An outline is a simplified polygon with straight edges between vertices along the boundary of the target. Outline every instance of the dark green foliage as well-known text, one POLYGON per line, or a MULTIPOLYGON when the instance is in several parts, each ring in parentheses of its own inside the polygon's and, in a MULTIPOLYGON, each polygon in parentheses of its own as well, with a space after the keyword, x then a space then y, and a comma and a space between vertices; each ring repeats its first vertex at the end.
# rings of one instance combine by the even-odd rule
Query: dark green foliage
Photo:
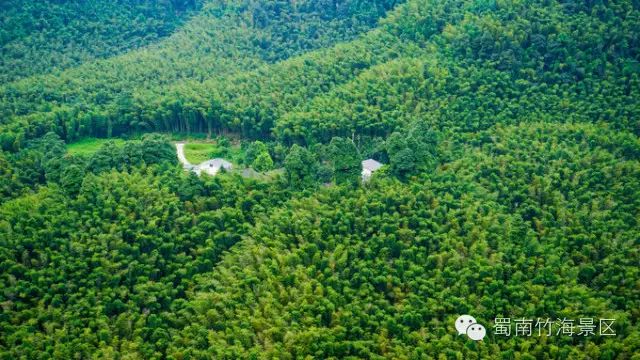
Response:
POLYGON ((437 162, 437 134, 427 127, 422 121, 405 129, 392 133, 386 141, 386 148, 391 167, 392 172, 401 179, 405 179, 410 176, 425 171, 433 171, 437 162))
POLYGON ((127 170, 144 164, 149 165, 166 162, 174 164, 177 163, 176 154, 176 150, 166 137, 156 134, 145 134, 140 141, 128 141, 124 146, 120 147, 112 141, 107 142, 94 154, 89 159, 87 165, 87 170, 96 174, 104 171, 108 171, 112 169, 127 170))
POLYGON ((126 0, 114 1, 94 0, 82 1, 76 0, 58 1, 54 0, 34 1, 2 1, 0 15, 0 46, 2 57, 0 64, 0 83, 6 83, 26 76, 46 73, 71 67, 98 58, 104 58, 115 55, 124 51, 144 46, 168 35, 183 21, 187 11, 196 10, 203 1, 134 1, 126 0))
POLYGON ((58 183, 65 188, 69 187, 70 194, 76 193, 86 171, 96 174, 114 169, 126 171, 145 165, 151 165, 164 163, 177 164, 175 149, 166 137, 156 134, 145 134, 140 141, 128 141, 121 147, 111 140, 107 142, 89 158, 67 155, 64 142, 54 133, 49 133, 39 139, 28 142, 26 147, 15 154, 4 155, 0 159, 0 163, 4 163, 0 191, 0 200, 16 197, 23 193, 40 185, 58 183))
POLYGON ((64 168, 59 181, 61 187, 68 193, 72 195, 76 195, 79 191, 81 187, 85 172, 85 170, 79 165, 71 165, 64 168))
POLYGON ((640 351, 637 340, 640 293, 623 279, 638 279, 637 217, 640 212, 640 167, 637 158, 626 158, 618 147, 610 148, 615 132, 581 124, 560 129, 552 125, 535 123, 492 130, 487 135, 497 140, 468 148, 461 158, 427 176, 418 177, 408 186, 395 180, 377 181, 362 189, 325 189, 308 198, 288 203, 251 231, 251 238, 223 260, 208 277, 203 277, 189 306, 194 311, 168 352, 176 357, 244 358, 253 353, 259 358, 280 358, 290 356, 328 358, 437 358, 443 351, 461 358, 502 359, 504 354, 525 358, 552 358, 564 353, 576 358, 598 357, 605 348, 613 358, 626 358, 640 351), (527 318, 605 316, 617 319, 617 336, 577 338, 497 337, 476 344, 456 336, 452 323, 459 313, 473 313, 481 323, 490 324, 495 317, 527 318))
POLYGON ((333 165, 335 181, 339 184, 357 184, 361 170, 361 156, 356 147, 352 139, 346 138, 334 137, 331 141, 328 148, 332 165, 333 165))
POLYGON ((284 165, 289 185, 295 189, 302 189, 311 187, 316 184, 317 161, 311 152, 307 149, 296 144, 291 147, 284 161, 284 165))
POLYGON ((18 191, 19 183, 15 177, 15 171, 11 163, 7 159, 4 153, 0 152, 0 198, 4 199, 9 197, 10 195, 15 194, 17 195, 18 191))
POLYGON ((157 134, 148 134, 143 136, 140 145, 143 153, 142 157, 145 163, 150 164, 154 164, 164 162, 168 162, 177 163, 175 149, 173 145, 169 142, 167 138, 157 134))
POLYGON ((270 206, 275 206, 279 196, 273 193, 267 198, 268 187, 236 178, 224 180, 214 179, 207 182, 195 180, 180 169, 165 171, 139 171, 132 174, 109 172, 96 176, 88 173, 78 186, 81 169, 74 165, 65 170, 61 184, 67 192, 75 192, 72 198, 53 188, 45 188, 37 193, 4 204, 0 211, 0 254, 3 315, 0 325, 0 349, 2 356, 36 358, 43 357, 72 358, 106 351, 129 352, 126 348, 135 342, 142 341, 135 353, 144 358, 158 356, 165 351, 170 339, 167 329, 181 323, 175 316, 183 313, 186 295, 196 275, 211 270, 221 254, 239 240, 256 216, 270 206), (27 324, 20 324, 20 318, 33 317, 47 329, 65 328, 64 332, 35 331, 27 324), (174 193, 171 188, 180 190, 184 195, 174 193), (71 319, 62 314, 74 314, 71 319))
MULTIPOLYGON (((97 173, 117 168, 120 164, 128 163, 128 161, 121 162, 120 160, 123 159, 123 149, 121 149, 112 141, 104 143, 100 148, 89 160, 87 168, 90 172, 97 173)), ((142 157, 135 156, 138 155, 133 151, 133 158, 137 160, 142 160, 142 157)), ((127 153, 127 160, 129 159, 129 155, 127 153)))
POLYGON ((256 141, 249 144, 245 153, 245 164, 249 165, 253 164, 257 157, 263 153, 268 151, 267 145, 260 141, 256 141))
MULTIPOLYGON (((0 87, 0 125, 5 137, 1 140, 4 150, 23 146, 19 139, 37 137, 48 131, 56 131, 66 140, 84 136, 109 137, 132 131, 163 130, 184 132, 199 131, 211 133, 229 129, 251 136, 266 134, 271 130, 273 111, 266 106, 246 106, 245 102, 257 96, 254 90, 243 84, 247 75, 253 82, 256 76, 246 71, 255 70, 260 78, 260 66, 352 38, 374 26, 379 16, 395 5, 395 1, 340 0, 327 4, 314 1, 266 1, 211 1, 179 31, 158 45, 145 50, 135 51, 104 61, 91 62, 55 75, 29 78, 0 87), (226 103, 233 98, 232 108, 226 103)), ((362 60, 348 60, 360 69, 368 59, 365 53, 362 60)), ((254 98, 262 103, 273 103, 273 95, 254 98)), ((305 83, 294 71, 286 81, 305 83)), ((332 79, 318 78, 323 84, 329 84, 332 79)), ((309 63, 307 67, 320 69, 319 64, 309 63)))

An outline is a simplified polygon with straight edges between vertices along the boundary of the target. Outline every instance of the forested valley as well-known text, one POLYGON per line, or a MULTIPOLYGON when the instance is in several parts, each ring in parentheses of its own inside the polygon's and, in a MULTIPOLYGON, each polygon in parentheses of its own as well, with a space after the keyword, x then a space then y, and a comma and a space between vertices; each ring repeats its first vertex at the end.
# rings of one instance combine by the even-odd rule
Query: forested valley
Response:
POLYGON ((573 359, 640 360, 640 2, 633 0, 238 0, 6 1, 0 6, 0 359, 573 359), (551 335, 501 336, 492 329, 496 319, 612 319, 614 336, 551 335), (198 176, 179 163, 175 142, 198 138, 217 147, 206 158, 226 158, 242 169, 198 176), (462 314, 471 314, 488 329, 481 342, 458 334, 452 323, 462 314), (366 180, 361 173, 364 159, 373 159, 384 165, 366 180), (74 144, 99 140, 96 151, 72 151, 74 144))

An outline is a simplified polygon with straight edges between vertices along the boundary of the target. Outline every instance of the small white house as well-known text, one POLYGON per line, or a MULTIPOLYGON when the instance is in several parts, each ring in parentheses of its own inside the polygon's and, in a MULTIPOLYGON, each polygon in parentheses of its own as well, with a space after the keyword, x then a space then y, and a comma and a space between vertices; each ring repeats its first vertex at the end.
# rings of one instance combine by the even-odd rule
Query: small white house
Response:
POLYGON ((185 146, 185 142, 177 142, 176 145, 177 156, 180 162, 185 170, 194 172, 199 176, 202 172, 213 176, 217 174, 221 168, 228 170, 232 170, 232 164, 229 162, 221 158, 216 158, 209 160, 203 162, 197 165, 191 164, 186 158, 184 150, 185 146))
POLYGON ((371 159, 367 159, 363 161, 362 162, 362 181, 365 182, 369 180, 374 172, 381 168, 383 164, 375 160, 371 159))
POLYGON ((217 174, 222 167, 227 171, 232 169, 232 163, 220 158, 216 158, 211 160, 205 161, 195 167, 193 170, 196 174, 200 175, 201 173, 205 173, 213 176, 217 174))

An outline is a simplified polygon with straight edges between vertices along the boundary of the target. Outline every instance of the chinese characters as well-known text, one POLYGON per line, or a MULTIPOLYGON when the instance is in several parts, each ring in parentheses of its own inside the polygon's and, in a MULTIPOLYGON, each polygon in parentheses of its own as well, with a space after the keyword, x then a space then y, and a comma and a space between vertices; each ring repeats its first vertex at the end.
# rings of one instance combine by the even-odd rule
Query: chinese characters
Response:
POLYGON ((494 335, 507 337, 514 336, 519 337, 542 336, 570 336, 586 337, 591 336, 615 336, 616 334, 613 325, 616 319, 607 319, 581 318, 576 321, 575 319, 561 318, 556 319, 544 318, 531 319, 523 318, 494 318, 494 335))

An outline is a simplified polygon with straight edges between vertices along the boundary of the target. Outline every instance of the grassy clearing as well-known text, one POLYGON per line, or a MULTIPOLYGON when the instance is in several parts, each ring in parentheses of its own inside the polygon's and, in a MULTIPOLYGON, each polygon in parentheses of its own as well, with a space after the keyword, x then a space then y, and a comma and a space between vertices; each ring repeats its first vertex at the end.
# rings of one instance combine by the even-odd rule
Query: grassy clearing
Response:
POLYGON ((263 181, 271 181, 275 180, 279 176, 284 176, 285 172, 285 168, 279 168, 268 171, 264 173, 260 173, 250 168, 246 168, 237 170, 240 175, 246 178, 250 178, 263 181))
POLYGON ((67 145, 67 152, 72 155, 82 155, 89 156, 93 154, 105 143, 109 141, 114 141, 118 146, 122 146, 125 142, 125 140, 118 138, 105 139, 93 138, 85 138, 75 142, 67 145))
POLYGON ((204 161, 211 159, 213 153, 219 148, 213 143, 200 143, 190 142, 185 145, 185 156, 191 164, 198 164, 204 161))
POLYGON ((239 144, 232 144, 227 147, 221 146, 212 141, 206 142, 188 141, 185 145, 185 156, 191 164, 198 164, 204 161, 214 158, 223 158, 231 162, 235 165, 241 164, 244 154, 239 144))
POLYGON ((185 156, 190 163, 197 164, 215 158, 222 158, 231 162, 234 166, 232 172, 247 178, 250 178, 262 181, 272 181, 285 173, 284 168, 278 168, 262 173, 256 171, 250 167, 246 167, 244 160, 246 156, 245 151, 240 145, 240 141, 236 138, 227 138, 221 143, 216 140, 200 140, 191 138, 186 140, 181 140, 186 142, 185 147, 185 156))

